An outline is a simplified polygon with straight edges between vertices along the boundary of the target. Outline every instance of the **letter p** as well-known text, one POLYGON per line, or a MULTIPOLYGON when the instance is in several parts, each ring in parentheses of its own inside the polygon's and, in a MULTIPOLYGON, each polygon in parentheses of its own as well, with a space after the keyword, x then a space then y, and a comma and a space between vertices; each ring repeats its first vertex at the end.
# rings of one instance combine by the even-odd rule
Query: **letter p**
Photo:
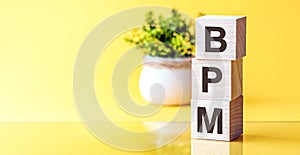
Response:
POLYGON ((208 92, 208 83, 218 83, 222 78, 222 73, 220 69, 213 67, 203 67, 202 70, 202 77, 203 75, 202 80, 203 78, 202 85, 202 92, 208 92), (209 78, 208 76, 208 72, 213 72, 217 75, 216 76, 215 78, 209 78))

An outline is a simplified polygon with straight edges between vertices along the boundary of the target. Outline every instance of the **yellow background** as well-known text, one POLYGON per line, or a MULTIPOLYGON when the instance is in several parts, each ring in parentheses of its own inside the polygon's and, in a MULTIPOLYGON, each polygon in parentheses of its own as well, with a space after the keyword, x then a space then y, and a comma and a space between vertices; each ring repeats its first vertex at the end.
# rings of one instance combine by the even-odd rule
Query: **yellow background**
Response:
MULTIPOLYGON (((242 15, 247 15, 247 55, 244 60, 244 77, 245 116, 246 126, 245 124, 244 153, 254 154, 259 150, 265 153, 281 154, 273 148, 282 149, 280 153, 297 154, 299 124, 259 123, 255 121, 300 121, 299 102, 300 75, 299 71, 300 61, 299 42, 300 30, 299 14, 300 16, 299 2, 295 0, 287 0, 283 1, 275 0, 181 0, 112 0, 84 1, 70 0, 60 1, 56 0, 48 1, 29 0, 25 1, 8 1, 0 0, 0 127, 0 154, 41 154, 48 149, 47 154, 72 154, 76 153, 95 154, 117 154, 122 153, 127 154, 131 153, 113 149, 102 143, 92 136, 81 123, 63 123, 67 122, 80 122, 74 101, 72 84, 73 68, 77 53, 81 44, 90 31, 102 20, 121 10, 144 5, 156 5, 176 8, 194 17, 200 12, 207 14, 242 15), (63 122, 61 123, 10 123, 12 122, 63 122), (274 128, 274 134, 269 131, 274 128), (288 134, 280 134, 284 132, 288 134)), ((110 44, 105 52, 109 55, 116 56, 111 63, 115 62, 117 57, 130 47, 123 40, 121 35, 115 41, 110 44)), ((177 109, 173 106, 163 109, 158 115, 150 118, 151 121, 168 120, 177 109)), ((106 112, 116 119, 121 110, 115 108, 115 102, 105 102, 106 112)), ((135 120, 131 116, 121 113, 121 120, 135 120)), ((141 130, 140 124, 127 127, 136 130, 141 130)), ((130 81, 136 83, 138 71, 130 81)), ((101 82, 96 80, 96 90, 101 82)), ((136 87, 132 87, 133 92, 137 91, 136 87)), ((184 107, 184 108, 188 115, 188 107, 184 107)), ((95 77, 99 76, 96 69, 95 77)), ((107 73, 112 71, 107 69, 107 73)))
MULTIPOLYGON (((0 72, 0 121, 79 121, 72 93, 72 79, 73 67, 78 49, 88 33, 102 20, 121 10, 143 5, 156 5, 174 7, 194 17, 200 12, 208 14, 247 15, 247 55, 244 60, 244 77, 245 121, 300 121, 300 116, 298 111, 300 100, 298 96, 300 85, 299 60, 300 54, 298 46, 300 32, 299 11, 299 2, 295 0, 280 1, 276 0, 214 0, 195 0, 187 1, 177 0, 151 1, 147 0, 109 1, 55 1, 39 1, 35 0, 23 1, 0 1, 0 72)), ((110 46, 112 52, 121 52, 125 49, 110 46)), ((120 38, 119 45, 127 46, 120 38)))

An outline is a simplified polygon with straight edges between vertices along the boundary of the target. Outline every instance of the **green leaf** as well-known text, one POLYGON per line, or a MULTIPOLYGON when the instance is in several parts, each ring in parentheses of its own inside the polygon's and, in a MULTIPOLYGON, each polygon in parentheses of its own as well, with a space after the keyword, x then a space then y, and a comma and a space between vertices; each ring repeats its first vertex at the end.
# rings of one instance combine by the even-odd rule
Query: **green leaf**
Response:
MULTIPOLYGON (((136 30, 131 32, 129 37, 125 37, 125 41, 136 45, 137 48, 143 50, 145 54, 148 54, 152 56, 167 57, 175 58, 176 57, 191 57, 194 52, 195 47, 195 34, 194 21, 188 20, 183 18, 181 13, 175 9, 171 9, 171 17, 166 17, 159 15, 157 19, 152 11, 147 12, 145 15, 145 24, 137 32, 136 30)), ((198 15, 203 15, 202 13, 198 15)))

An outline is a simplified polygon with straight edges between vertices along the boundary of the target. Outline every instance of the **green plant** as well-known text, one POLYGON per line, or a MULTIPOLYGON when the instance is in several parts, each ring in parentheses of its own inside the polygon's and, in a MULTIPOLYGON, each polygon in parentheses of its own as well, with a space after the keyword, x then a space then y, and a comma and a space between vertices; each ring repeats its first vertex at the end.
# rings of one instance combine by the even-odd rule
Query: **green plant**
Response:
POLYGON ((126 41, 135 45, 136 45, 137 49, 141 49, 147 54, 154 57, 166 57, 170 58, 187 57, 193 57, 195 49, 195 44, 194 21, 188 21, 182 18, 182 16, 176 9, 172 9, 171 13, 172 13, 171 17, 166 18, 161 15, 156 19, 152 11, 148 12, 145 16, 145 22, 147 23, 140 28, 133 30, 130 34, 125 40, 126 41))

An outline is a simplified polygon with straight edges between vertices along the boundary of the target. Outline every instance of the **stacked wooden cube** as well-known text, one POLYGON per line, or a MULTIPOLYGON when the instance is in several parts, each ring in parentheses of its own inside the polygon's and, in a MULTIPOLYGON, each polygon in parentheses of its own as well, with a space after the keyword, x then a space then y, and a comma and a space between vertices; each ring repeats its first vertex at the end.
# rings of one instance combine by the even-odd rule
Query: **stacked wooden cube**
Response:
POLYGON ((246 16, 203 16, 196 19, 196 57, 192 61, 192 83, 191 116, 191 134, 192 138, 208 139, 217 140, 230 141, 235 139, 243 133, 243 98, 242 94, 243 86, 243 75, 242 71, 243 62, 242 58, 246 55, 246 16))

